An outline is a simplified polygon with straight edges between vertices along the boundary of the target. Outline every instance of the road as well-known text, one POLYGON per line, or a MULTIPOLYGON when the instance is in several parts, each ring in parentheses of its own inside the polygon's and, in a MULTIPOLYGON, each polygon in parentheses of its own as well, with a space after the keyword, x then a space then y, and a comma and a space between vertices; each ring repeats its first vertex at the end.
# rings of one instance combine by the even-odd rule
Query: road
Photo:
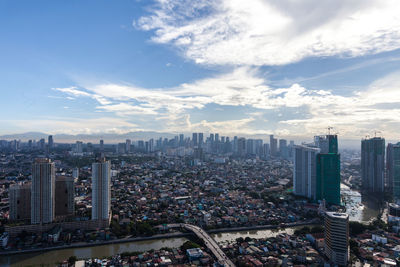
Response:
POLYGON ((218 260, 219 263, 225 265, 223 266, 231 267, 235 267, 234 263, 229 259, 228 258, 215 241, 211 236, 210 236, 201 228, 193 225, 180 223, 182 224, 168 224, 167 226, 170 228, 183 228, 188 230, 191 231, 196 234, 198 238, 202 239, 209 250, 215 255, 218 260))

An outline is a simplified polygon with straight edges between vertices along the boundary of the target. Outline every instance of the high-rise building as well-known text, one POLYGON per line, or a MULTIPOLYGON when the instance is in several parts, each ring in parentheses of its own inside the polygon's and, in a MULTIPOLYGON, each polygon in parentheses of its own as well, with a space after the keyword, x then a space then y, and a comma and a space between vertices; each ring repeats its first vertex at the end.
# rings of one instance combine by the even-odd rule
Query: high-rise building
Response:
POLYGON ((246 139, 244 138, 238 138, 238 155, 242 157, 244 157, 246 154, 247 153, 246 148, 246 139))
POLYGON ((55 216, 66 216, 74 214, 74 199, 75 195, 74 178, 67 176, 57 176, 55 184, 55 216))
POLYGON ((111 194, 110 186, 111 172, 111 165, 110 161, 106 161, 104 157, 92 164, 92 220, 108 219, 110 214, 111 194))
POLYGON ((270 149, 269 144, 265 143, 267 144, 263 144, 263 153, 262 158, 266 160, 267 159, 269 159, 270 155, 270 149))
POLYGON ((294 160, 293 183, 294 188, 293 189, 295 195, 303 196, 315 200, 316 198, 316 185, 317 187, 316 162, 317 155, 321 149, 315 147, 304 145, 296 145, 294 147, 295 155, 294 160))
POLYGON ((280 139, 279 142, 279 153, 282 158, 287 159, 288 157, 288 151, 287 140, 283 139, 280 139))
POLYGON ((54 146, 53 136, 51 135, 49 135, 48 138, 48 146, 49 150, 53 148, 54 146))
POLYGON ((325 200, 328 204, 340 205, 341 201, 340 196, 340 154, 334 153, 328 153, 326 154, 321 153, 317 154, 316 173, 316 200, 325 200))
POLYGON ((245 154, 250 155, 254 155, 256 154, 255 143, 254 139, 247 139, 246 142, 246 149, 247 153, 245 154))
POLYGON ((75 148, 75 153, 79 153, 77 154, 83 153, 83 143, 80 141, 76 141, 75 148))
POLYGON ((126 153, 130 153, 131 151, 131 145, 132 143, 130 139, 126 139, 125 146, 125 151, 126 153))
POLYGON ((338 153, 338 142, 337 135, 323 135, 321 136, 316 136, 314 137, 314 141, 315 145, 321 149, 321 153, 325 153, 323 154, 330 153, 338 153))
POLYGON ((32 169, 32 178, 31 201, 31 224, 45 223, 49 223, 53 221, 55 216, 55 165, 50 159, 44 158, 37 158, 33 164, 32 169))
POLYGON ((387 158, 386 162, 387 172, 387 184, 388 190, 393 196, 395 200, 400 200, 400 142, 396 144, 392 144, 390 142, 387 147, 387 158))
POLYGON ((234 136, 233 145, 233 150, 234 154, 238 154, 238 137, 236 136, 234 136))
POLYGON ((192 140, 193 146, 197 146, 198 144, 198 137, 197 133, 192 133, 192 140))
POLYGON ((326 255, 333 264, 341 266, 346 266, 349 259, 349 218, 348 214, 344 213, 330 212, 325 213, 325 241, 324 250, 326 255))
POLYGON ((198 133, 198 145, 201 146, 203 145, 204 141, 204 137, 203 133, 198 133))
POLYGON ((215 133, 215 142, 219 143, 217 142, 221 141, 219 139, 219 134, 217 133, 215 133))
MULTIPOLYGON (((43 137, 41 140, 40 138, 39 145, 39 149, 41 150, 45 150, 45 140, 43 137)), ((15 139, 14 141, 16 141, 15 139)))
POLYGON ((104 150, 104 140, 100 140, 100 152, 103 152, 104 150))
POLYGON ((368 139, 363 139, 361 142, 361 164, 362 186, 363 190, 368 192, 379 193, 384 193, 384 173, 385 151, 385 139, 380 137, 375 137, 368 139))
POLYGON ((338 154, 338 142, 337 135, 327 135, 323 136, 314 136, 315 145, 320 149, 320 153, 317 155, 316 172, 316 200, 325 200, 328 204, 340 205, 341 200, 340 197, 340 154, 338 154))
POLYGON ((27 183, 22 185, 12 185, 9 190, 10 217, 10 220, 14 221, 17 220, 30 220, 31 216, 31 183, 27 183))
POLYGON ((273 157, 277 156, 278 152, 278 142, 276 138, 274 138, 274 135, 270 135, 270 155, 273 157))
POLYGON ((182 146, 184 145, 184 134, 179 134, 179 145, 182 146))
POLYGON ((119 154, 125 154, 126 150, 126 143, 118 143, 116 147, 116 153, 119 154))

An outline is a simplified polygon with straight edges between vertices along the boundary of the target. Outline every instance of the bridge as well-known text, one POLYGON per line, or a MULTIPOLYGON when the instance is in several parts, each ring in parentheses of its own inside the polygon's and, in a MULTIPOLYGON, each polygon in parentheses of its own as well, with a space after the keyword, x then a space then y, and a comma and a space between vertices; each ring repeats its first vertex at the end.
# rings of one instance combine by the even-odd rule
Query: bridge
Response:
POLYGON ((193 225, 181 223, 179 224, 168 224, 167 226, 170 228, 182 228, 193 232, 196 236, 204 241, 204 243, 209 250, 214 254, 220 264, 223 264, 224 266, 231 267, 235 267, 234 263, 229 259, 221 249, 213 238, 205 232, 202 228, 193 225))

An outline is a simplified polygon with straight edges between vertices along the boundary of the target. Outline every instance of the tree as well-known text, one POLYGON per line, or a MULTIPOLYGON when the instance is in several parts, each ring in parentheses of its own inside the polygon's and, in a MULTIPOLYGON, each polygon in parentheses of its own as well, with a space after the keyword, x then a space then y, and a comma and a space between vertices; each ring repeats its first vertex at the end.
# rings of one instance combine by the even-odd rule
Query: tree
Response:
POLYGON ((75 256, 70 256, 68 259, 68 264, 70 265, 74 265, 77 260, 77 257, 75 256))
POLYGON ((181 247, 182 250, 185 251, 188 249, 196 248, 200 248, 200 245, 194 242, 190 241, 186 241, 181 247))
POLYGON ((349 227, 350 233, 353 237, 354 236, 358 235, 364 232, 368 229, 368 226, 363 224, 359 222, 354 221, 350 221, 352 222, 349 222, 349 227))

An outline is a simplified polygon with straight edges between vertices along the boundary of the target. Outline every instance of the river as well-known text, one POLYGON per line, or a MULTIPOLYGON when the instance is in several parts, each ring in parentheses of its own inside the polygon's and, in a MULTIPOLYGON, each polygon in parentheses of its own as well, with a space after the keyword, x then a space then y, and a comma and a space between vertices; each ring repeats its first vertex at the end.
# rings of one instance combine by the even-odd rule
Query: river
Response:
MULTIPOLYGON (((7 266, 54 266, 54 263, 62 261, 73 255, 80 259, 88 258, 105 257, 124 252, 156 250, 166 247, 175 248, 179 247, 189 239, 183 238, 172 238, 170 239, 164 239, 144 241, 140 241, 118 244, 111 244, 99 246, 80 248, 73 248, 50 251, 42 253, 23 254, 8 256, 4 256, 0 258, 0 267, 7 266)), ((342 195, 346 201, 347 212, 350 214, 350 220, 357 221, 368 221, 378 215, 379 211, 379 207, 376 202, 363 196, 356 191, 352 190, 345 185, 342 185, 342 195)), ((236 238, 242 237, 263 238, 275 236, 281 233, 285 233, 292 234, 298 227, 293 228, 265 230, 228 232, 215 234, 210 235, 218 242, 221 243, 233 242, 236 238)))
POLYGON ((350 221, 368 222, 372 219, 378 217, 380 210, 379 204, 376 200, 372 198, 367 195, 363 195, 360 193, 349 188, 347 185, 341 184, 341 195, 346 205, 347 212, 350 217, 350 221))

